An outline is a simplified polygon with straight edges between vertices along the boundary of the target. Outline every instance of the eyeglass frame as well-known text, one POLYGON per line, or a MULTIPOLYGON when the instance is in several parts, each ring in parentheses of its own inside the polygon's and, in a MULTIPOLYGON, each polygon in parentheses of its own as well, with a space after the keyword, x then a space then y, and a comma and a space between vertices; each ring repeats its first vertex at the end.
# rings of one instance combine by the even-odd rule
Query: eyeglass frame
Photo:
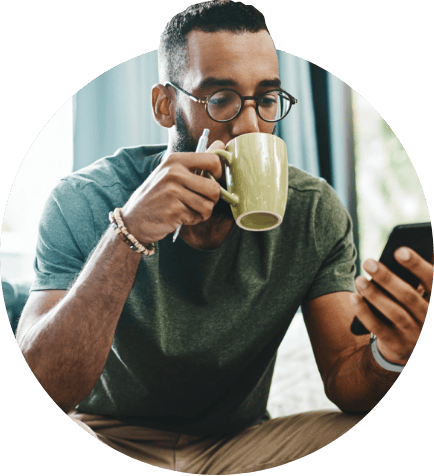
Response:
POLYGON ((180 87, 171 82, 168 82, 164 84, 166 88, 170 86, 186 95, 195 102, 205 105, 205 109, 210 119, 219 123, 226 123, 231 121, 238 117, 244 106, 245 100, 254 100, 256 104, 256 113, 264 122, 275 123, 280 121, 286 117, 294 104, 298 103, 298 100, 284 90, 280 88, 271 89, 266 91, 261 96, 243 96, 236 90, 229 88, 222 88, 217 90, 203 99, 201 99, 189 93, 180 87), (237 114, 230 119, 226 120, 215 120, 210 114, 208 110, 208 105, 211 97, 222 91, 229 91, 233 92, 239 96, 241 100, 241 106, 237 114), (290 102, 290 106, 284 116, 277 120, 272 121, 264 119, 259 112, 259 100, 265 95, 272 91, 279 91, 285 93, 289 98, 290 102))

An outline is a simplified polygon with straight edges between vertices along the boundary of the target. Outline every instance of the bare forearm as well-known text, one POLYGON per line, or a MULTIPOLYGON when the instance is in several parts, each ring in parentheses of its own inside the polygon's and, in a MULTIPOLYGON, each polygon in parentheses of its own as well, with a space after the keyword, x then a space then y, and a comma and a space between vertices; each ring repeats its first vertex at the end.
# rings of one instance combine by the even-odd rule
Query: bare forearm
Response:
POLYGON ((326 393, 329 399, 335 403, 341 410, 351 412, 366 412, 371 410, 382 398, 387 392, 396 380, 400 373, 387 371, 380 367, 375 361, 369 344, 360 348, 348 357, 340 359, 333 367, 328 377, 326 387, 326 393))
POLYGON ((73 286, 59 303, 43 316, 31 327, 22 333, 18 332, 17 339, 26 360, 41 384, 58 405, 66 411, 70 410, 89 394, 100 376, 106 362, 120 315, 133 283, 141 255, 133 252, 110 231, 104 235, 73 286))

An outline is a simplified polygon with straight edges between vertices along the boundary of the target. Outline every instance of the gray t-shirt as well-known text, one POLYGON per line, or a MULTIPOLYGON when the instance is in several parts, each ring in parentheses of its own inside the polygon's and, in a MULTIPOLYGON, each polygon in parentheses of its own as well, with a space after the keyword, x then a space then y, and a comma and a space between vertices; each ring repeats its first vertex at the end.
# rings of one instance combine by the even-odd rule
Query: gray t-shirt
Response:
MULTIPOLYGON (((288 204, 283 222, 278 228, 265 232, 248 232, 234 225, 224 244, 217 250, 194 249, 180 238, 174 244, 171 234, 156 244, 156 255, 141 260, 133 286, 120 317, 106 365, 92 392, 76 409, 81 412, 112 416, 163 430, 194 434, 229 433, 256 424, 267 418, 266 406, 278 347, 295 313, 302 303, 328 293, 353 290, 356 251, 353 242, 349 215, 330 186, 325 181, 289 166, 288 204)), ((31 290, 67 289, 80 272, 87 258, 109 226, 108 215, 114 208, 123 206, 131 195, 158 165, 164 152, 163 146, 120 149, 114 156, 105 158, 63 179, 50 196, 42 218, 35 262, 36 279, 31 290)))

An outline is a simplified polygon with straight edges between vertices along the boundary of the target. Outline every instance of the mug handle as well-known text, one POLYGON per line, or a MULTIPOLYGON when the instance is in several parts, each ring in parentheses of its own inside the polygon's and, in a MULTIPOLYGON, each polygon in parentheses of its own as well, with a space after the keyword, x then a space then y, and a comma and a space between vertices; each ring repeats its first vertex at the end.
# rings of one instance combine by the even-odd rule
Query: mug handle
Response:
MULTIPOLYGON (((223 200, 224 200, 233 206, 237 206, 239 202, 239 197, 234 194, 229 192, 222 187, 220 187, 221 191, 221 196, 223 200)), ((213 153, 217 155, 226 161, 229 167, 233 161, 233 157, 231 153, 225 150, 213 150, 209 152, 213 153)), ((212 172, 205 171, 206 175, 212 180, 217 181, 211 173, 212 172)))

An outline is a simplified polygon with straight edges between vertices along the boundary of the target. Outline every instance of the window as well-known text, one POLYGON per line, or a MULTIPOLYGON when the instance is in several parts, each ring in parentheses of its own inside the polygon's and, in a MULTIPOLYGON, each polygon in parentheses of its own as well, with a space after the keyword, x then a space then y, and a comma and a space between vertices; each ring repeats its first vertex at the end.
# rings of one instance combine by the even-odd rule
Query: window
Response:
POLYGON ((352 99, 353 105, 357 206, 360 262, 370 257, 378 260, 392 228, 398 224, 422 222, 430 221, 427 203, 415 170, 411 162, 399 140, 384 120, 369 103, 353 90, 352 99))
POLYGON ((33 264, 39 220, 48 196, 61 178, 72 171, 73 149, 73 127, 72 98, 63 105, 39 133, 22 162, 12 186, 6 207, 2 227, 2 242, 1 253, 2 277, 8 279, 33 280, 33 264))

